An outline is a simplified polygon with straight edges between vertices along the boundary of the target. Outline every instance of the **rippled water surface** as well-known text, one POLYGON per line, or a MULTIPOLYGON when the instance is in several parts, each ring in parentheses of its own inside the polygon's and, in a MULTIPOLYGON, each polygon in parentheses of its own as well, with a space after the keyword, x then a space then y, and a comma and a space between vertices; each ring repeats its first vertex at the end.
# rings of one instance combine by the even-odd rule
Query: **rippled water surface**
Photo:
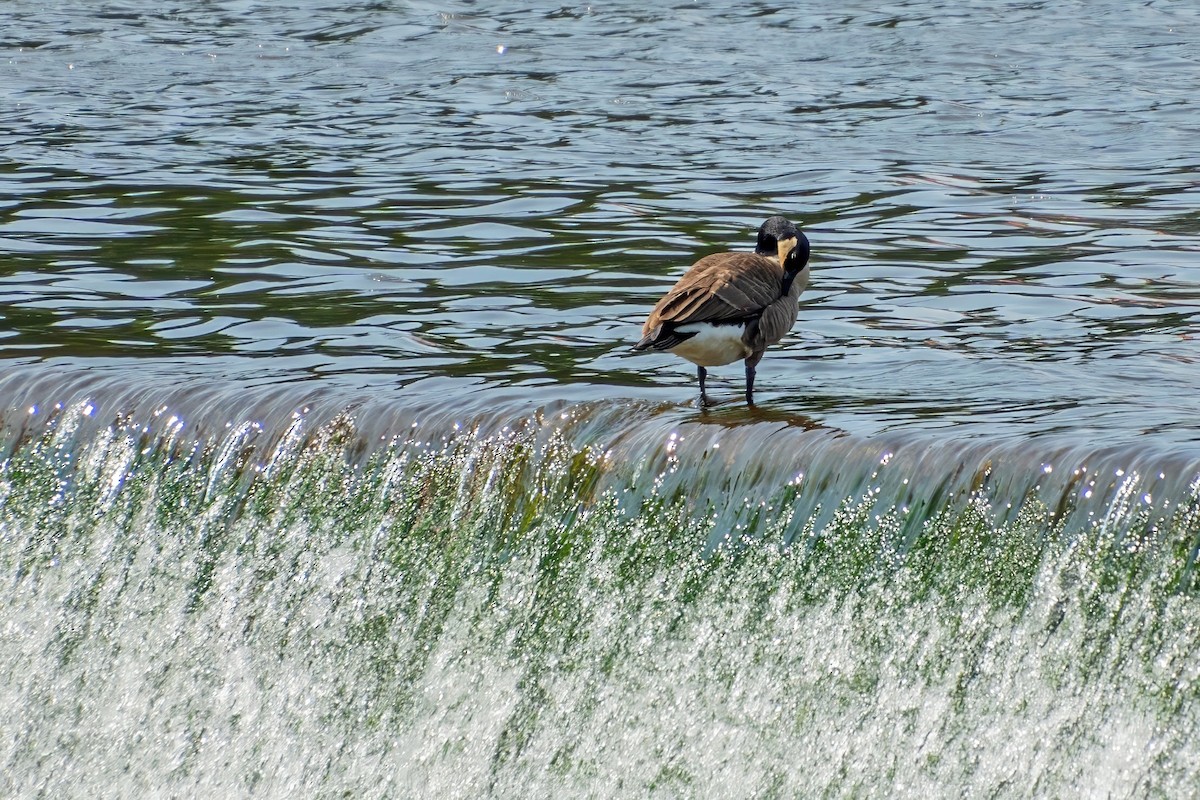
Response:
MULTIPOLYGON (((384 2, 354 6, 219 3, 169 9, 131 2, 92 12, 19 2, 6 5, 2 37, 5 125, 0 133, 3 354, 8 364, 118 372, 148 381, 333 381, 368 391, 434 398, 508 386, 531 398, 640 397, 686 405, 696 396, 691 366, 666 356, 632 356, 627 350, 647 309, 679 272, 705 251, 749 247, 758 222, 778 211, 802 223, 814 243, 814 275, 797 328, 760 368, 763 404, 856 432, 937 427, 952 437, 1041 433, 1190 447, 1198 441, 1195 331, 1200 291, 1197 13, 1188 4, 857 4, 845 9, 685 3, 655 11, 626 4, 541 8, 384 2)), ((717 371, 717 388, 733 399, 742 377, 737 365, 717 371)))
POLYGON ((13 0, 0 7, 0 601, 0 790, 44 797, 110 785, 120 793, 400 796, 415 785, 442 796, 677 796, 1055 795, 1175 796, 1196 784, 1198 499, 1200 440, 1200 6, 1184 2, 738 4, 698 2, 526 6, 500 2, 61 4, 13 0), (712 370, 709 392, 725 402, 702 413, 690 364, 629 349, 655 299, 701 254, 751 247, 756 226, 776 212, 797 221, 813 243, 813 275, 796 328, 760 364, 755 410, 744 409, 740 365, 712 370), (737 537, 771 544, 739 559, 720 549, 737 537))

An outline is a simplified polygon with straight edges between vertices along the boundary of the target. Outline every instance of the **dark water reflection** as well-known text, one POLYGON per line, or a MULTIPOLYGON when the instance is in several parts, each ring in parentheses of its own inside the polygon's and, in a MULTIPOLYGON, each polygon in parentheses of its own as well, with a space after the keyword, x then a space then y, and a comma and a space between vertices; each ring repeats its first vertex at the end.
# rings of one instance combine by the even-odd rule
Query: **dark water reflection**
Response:
MULTIPOLYGON (((1200 276, 1197 10, 1174 3, 1069 5, 904 3, 843 9, 692 3, 655 11, 622 4, 535 11, 504 5, 398 3, 290 8, 229 2, 168 10, 136 1, 91 12, 21 2, 7 5, 0 42, 7 122, 0 132, 0 356, 10 366, 115 376, 156 386, 308 382, 422 402, 455 397, 461 404, 623 398, 679 403, 686 419, 695 381, 687 364, 627 353, 643 314, 674 276, 703 251, 746 246, 758 221, 777 210, 803 222, 815 246, 815 273, 797 331, 762 364, 761 399, 771 412, 862 434, 912 429, 952 438, 1044 436, 1190 450, 1200 441, 1195 395, 1200 276)), ((734 366, 714 375, 717 394, 736 396, 741 372, 734 366)))

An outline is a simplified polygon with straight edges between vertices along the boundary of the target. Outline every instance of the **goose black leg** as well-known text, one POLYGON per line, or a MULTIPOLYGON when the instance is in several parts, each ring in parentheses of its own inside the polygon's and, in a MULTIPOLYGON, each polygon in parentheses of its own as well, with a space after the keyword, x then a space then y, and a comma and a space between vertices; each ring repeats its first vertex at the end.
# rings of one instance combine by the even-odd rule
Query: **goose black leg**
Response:
POLYGON ((753 390, 756 371, 756 367, 763 355, 762 351, 753 354, 745 360, 746 390, 746 401, 748 406, 754 406, 753 395, 753 390))
POLYGON ((705 367, 697 365, 697 372, 700 391, 700 402, 701 406, 708 406, 708 399, 705 390, 705 384, 707 373, 705 367))

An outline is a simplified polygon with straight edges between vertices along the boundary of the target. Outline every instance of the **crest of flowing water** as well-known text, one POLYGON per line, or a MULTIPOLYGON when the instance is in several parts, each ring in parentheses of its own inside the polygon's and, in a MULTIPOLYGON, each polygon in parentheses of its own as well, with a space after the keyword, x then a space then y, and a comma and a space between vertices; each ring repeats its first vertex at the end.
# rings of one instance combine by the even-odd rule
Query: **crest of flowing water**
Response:
POLYGON ((730 6, 700 2, 648 10, 628 3, 536 9, 502 3, 263 6, 229 2, 168 9, 137 1, 91 10, 14 1, 0 11, 0 653, 0 793, 6 796, 997 796, 1186 796, 1196 791, 1200 681, 1196 560, 1200 545, 1196 348, 1200 263, 1197 11, 1178 3, 730 6), (700 410, 689 365, 628 352, 653 301, 700 254, 750 247, 757 224, 776 212, 798 221, 814 244, 813 275, 796 329, 760 364, 757 408, 743 407, 738 365, 712 371, 716 408, 700 410))

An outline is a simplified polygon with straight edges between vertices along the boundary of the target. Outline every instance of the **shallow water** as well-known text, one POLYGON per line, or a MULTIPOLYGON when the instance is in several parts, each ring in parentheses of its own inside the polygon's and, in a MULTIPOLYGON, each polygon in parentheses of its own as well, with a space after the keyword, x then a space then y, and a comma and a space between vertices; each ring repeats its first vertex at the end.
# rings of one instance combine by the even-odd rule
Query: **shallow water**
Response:
POLYGON ((0 562, 4 564, 5 795, 54 795, 126 775, 123 791, 398 795, 417 785, 441 796, 599 794, 895 795, 948 787, 953 794, 1175 794, 1194 784, 1195 617, 1200 159, 1200 11, 1179 3, 900 3, 832 8, 684 3, 653 11, 622 3, 534 10, 504 3, 208 4, 169 9, 134 0, 95 11, 13 1, 0 12, 0 408, 4 413, 0 562), (743 408, 738 365, 712 371, 717 409, 698 411, 693 368, 668 356, 629 353, 643 316, 679 273, 704 252, 750 246, 756 225, 775 212, 799 222, 814 245, 813 274, 796 329, 762 361, 755 410, 743 408))

